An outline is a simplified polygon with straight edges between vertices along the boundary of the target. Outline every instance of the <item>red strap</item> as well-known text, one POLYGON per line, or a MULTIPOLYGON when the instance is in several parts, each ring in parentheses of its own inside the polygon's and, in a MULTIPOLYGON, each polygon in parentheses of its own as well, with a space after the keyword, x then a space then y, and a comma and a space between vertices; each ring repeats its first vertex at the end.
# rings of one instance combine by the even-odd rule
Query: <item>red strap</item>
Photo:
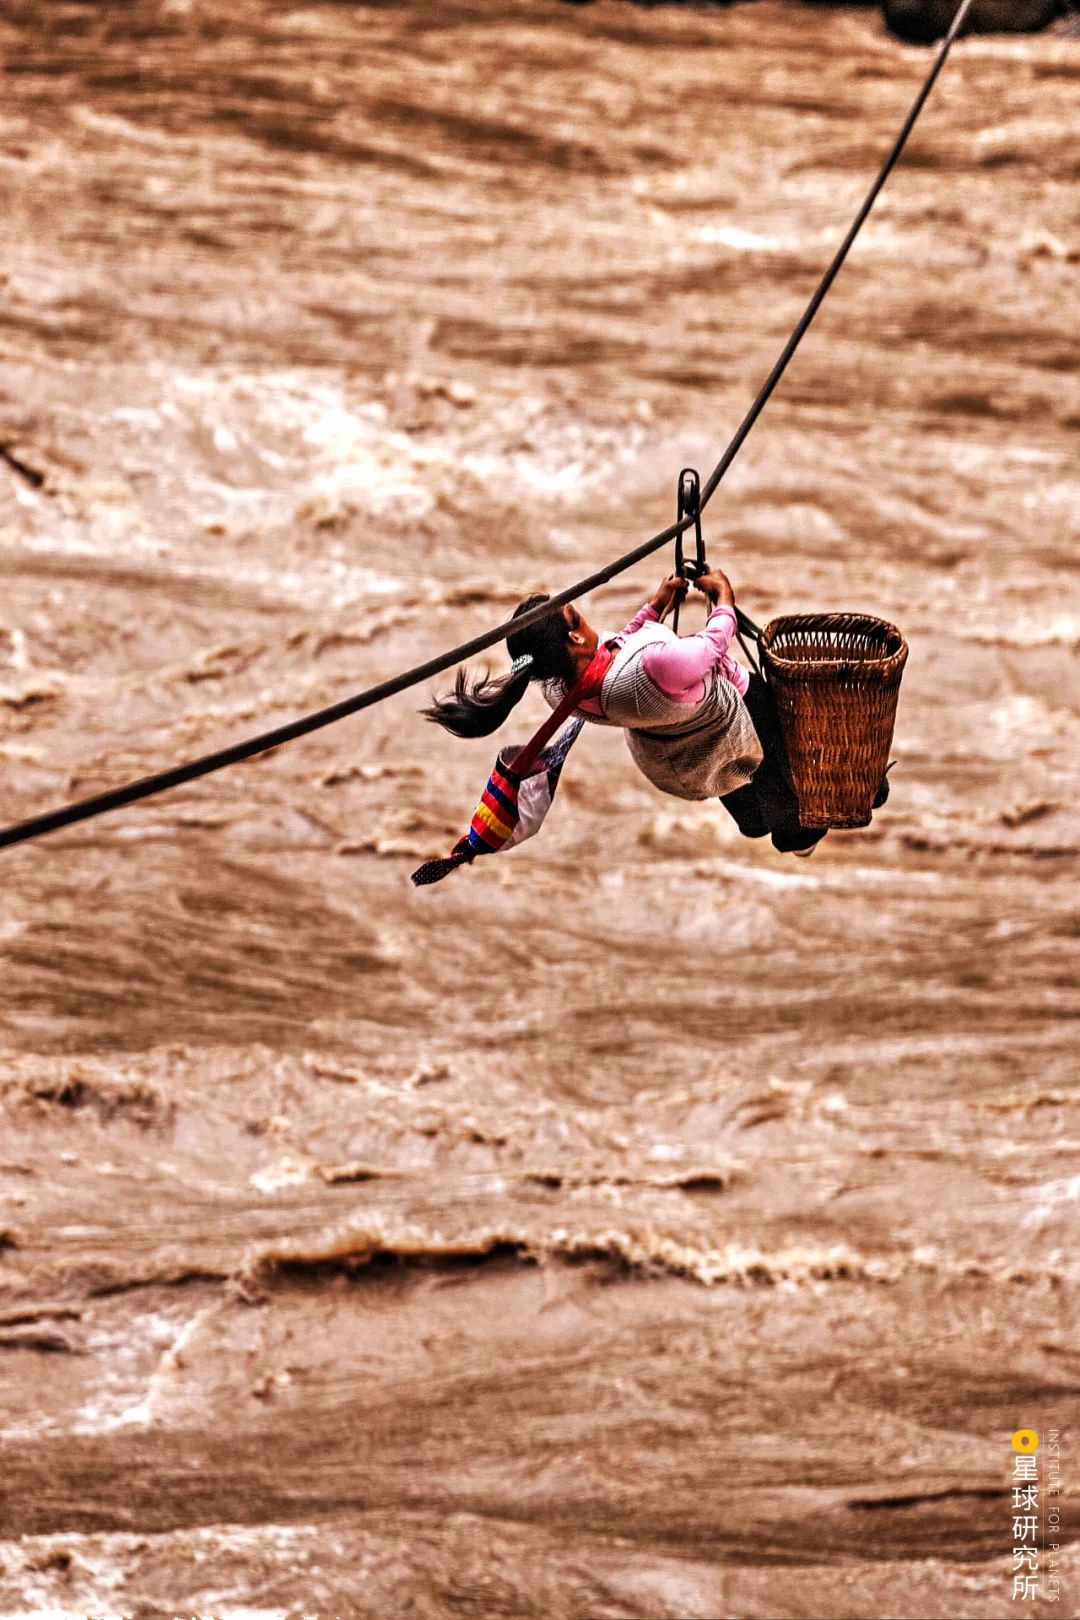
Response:
POLYGON ((598 690, 611 664, 614 654, 610 646, 601 644, 583 674, 564 697, 554 711, 525 746, 509 763, 507 768, 519 775, 527 775, 547 743, 563 723, 582 701, 598 690))

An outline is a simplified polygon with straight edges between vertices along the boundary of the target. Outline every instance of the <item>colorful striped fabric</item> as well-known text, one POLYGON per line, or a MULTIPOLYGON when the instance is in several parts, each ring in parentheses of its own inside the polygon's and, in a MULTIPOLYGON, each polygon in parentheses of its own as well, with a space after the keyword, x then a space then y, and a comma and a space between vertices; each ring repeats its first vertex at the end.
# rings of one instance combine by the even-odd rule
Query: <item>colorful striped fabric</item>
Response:
POLYGON ((493 772, 474 814, 468 838, 479 853, 497 850, 511 839, 518 824, 520 777, 497 768, 493 772))
POLYGON ((550 806, 566 756, 583 723, 576 719, 548 750, 546 746, 555 732, 577 705, 599 688, 614 655, 607 646, 600 647, 585 672, 548 719, 524 748, 513 750, 510 760, 503 759, 508 750, 502 750, 474 812, 468 833, 460 839, 448 857, 428 861, 411 874, 414 886, 432 884, 480 855, 499 852, 535 834, 550 806), (523 807, 528 812, 523 826, 523 807))

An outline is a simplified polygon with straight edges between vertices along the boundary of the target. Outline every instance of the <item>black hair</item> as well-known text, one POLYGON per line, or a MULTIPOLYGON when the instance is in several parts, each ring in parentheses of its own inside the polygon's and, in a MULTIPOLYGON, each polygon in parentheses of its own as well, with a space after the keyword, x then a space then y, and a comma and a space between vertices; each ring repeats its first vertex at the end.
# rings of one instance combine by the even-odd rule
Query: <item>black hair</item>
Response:
MULTIPOLYGON (((535 623, 507 637, 507 647, 513 660, 530 654, 533 663, 525 669, 499 677, 482 676, 470 682, 465 670, 457 670, 453 690, 435 699, 423 714, 457 736, 467 738, 488 736, 500 727, 523 696, 531 680, 559 679, 569 686, 573 683, 575 672, 569 644, 570 626, 558 608, 535 623)), ((550 599, 545 592, 526 597, 513 611, 516 618, 550 599)))

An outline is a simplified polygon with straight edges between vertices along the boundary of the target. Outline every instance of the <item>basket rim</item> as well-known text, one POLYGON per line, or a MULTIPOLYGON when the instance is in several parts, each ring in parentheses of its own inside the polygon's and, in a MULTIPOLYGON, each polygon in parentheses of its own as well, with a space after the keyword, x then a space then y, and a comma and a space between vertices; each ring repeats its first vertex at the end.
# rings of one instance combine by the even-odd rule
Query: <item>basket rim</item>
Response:
POLYGON ((908 645, 902 633, 896 625, 875 615, 856 613, 806 613, 778 616, 767 624, 761 634, 760 642, 763 654, 779 669, 806 672, 811 669, 824 672, 842 665, 858 664, 878 671, 891 673, 905 664, 908 656, 908 645), (778 636, 800 630, 865 632, 871 629, 888 640, 895 637, 899 645, 876 656, 841 654, 836 656, 812 659, 786 657, 774 644, 778 636))

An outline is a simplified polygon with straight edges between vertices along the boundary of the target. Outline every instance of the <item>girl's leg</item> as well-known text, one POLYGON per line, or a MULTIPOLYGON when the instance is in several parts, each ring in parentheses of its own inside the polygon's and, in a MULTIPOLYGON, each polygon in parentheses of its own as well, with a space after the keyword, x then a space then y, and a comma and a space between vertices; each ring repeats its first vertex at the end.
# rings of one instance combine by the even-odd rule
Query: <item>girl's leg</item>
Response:
POLYGON ((749 784, 720 798, 720 802, 735 821, 742 836, 749 838, 759 838, 767 836, 770 829, 755 789, 756 780, 756 776, 749 784))
POLYGON ((753 825, 761 831, 746 832, 746 836, 761 836, 768 832, 776 849, 784 853, 811 849, 824 837, 827 830, 802 828, 799 818, 797 801, 790 779, 790 774, 780 721, 773 695, 764 680, 752 672, 745 701, 762 746, 764 758, 749 786, 721 800, 740 824, 740 831, 744 830, 740 817, 729 801, 746 794, 753 794, 753 825))

